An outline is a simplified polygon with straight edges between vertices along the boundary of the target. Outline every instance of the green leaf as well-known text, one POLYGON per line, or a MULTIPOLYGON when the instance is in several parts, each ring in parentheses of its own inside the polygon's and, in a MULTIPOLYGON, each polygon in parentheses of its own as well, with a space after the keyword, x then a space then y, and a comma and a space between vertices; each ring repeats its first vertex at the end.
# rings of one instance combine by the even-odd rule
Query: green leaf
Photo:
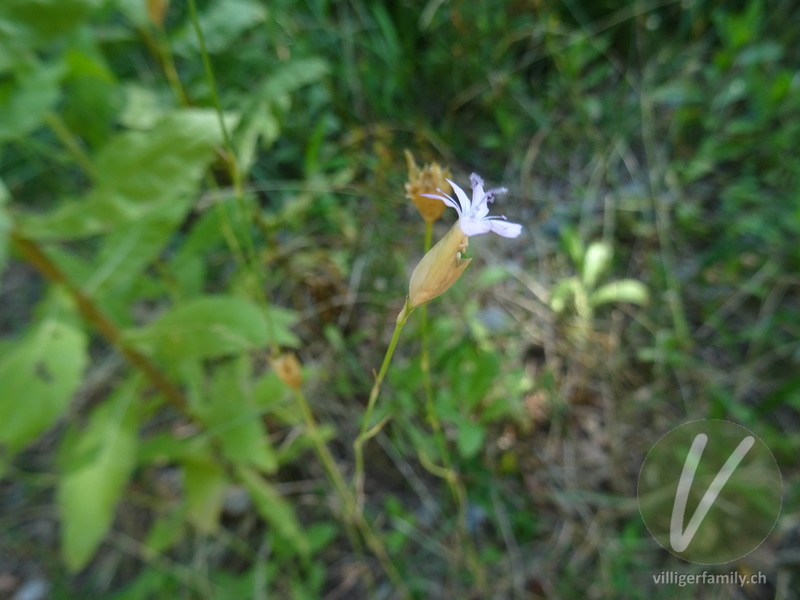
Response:
POLYGON ((43 46, 51 44, 55 39, 71 30, 84 21, 90 12, 101 5, 105 0, 3 0, 0 4, 0 73, 30 55, 31 51, 43 46))
POLYGON ((215 436, 220 442, 223 455, 234 464, 253 466, 264 472, 271 473, 277 471, 278 463, 276 452, 269 443, 258 411, 252 397, 252 390, 246 385, 249 381, 247 371, 251 370, 249 361, 241 361, 239 365, 228 363, 217 368, 207 401, 196 407, 201 421, 207 426, 208 432, 215 436))
POLYGON ((214 157, 213 148, 222 142, 222 136, 215 111, 186 109, 164 117, 152 131, 122 133, 111 141, 99 154, 95 162, 96 182, 92 191, 81 200, 62 202, 57 209, 43 216, 20 216, 20 228, 27 236, 42 240, 60 240, 75 239, 112 231, 136 223, 171 204, 184 202, 186 198, 193 195, 207 166, 214 157))
POLYGON ((480 450, 483 446, 485 437, 485 429, 481 424, 473 422, 467 419, 462 418, 457 421, 458 430, 457 445, 460 454, 463 458, 468 459, 473 458, 480 450))
POLYGON ((4 398, 0 405, 0 445, 5 445, 13 452, 22 448, 49 428, 62 416, 81 381, 87 364, 87 338, 83 331, 53 318, 46 318, 8 353, 0 359, 0 388, 4 398))
POLYGON ((138 436, 138 420, 135 408, 137 397, 138 379, 130 379, 121 386, 111 399, 97 408, 90 417, 88 426, 66 452, 68 463, 71 455, 85 455, 90 452, 94 458, 89 462, 81 461, 80 466, 63 473, 58 486, 57 494, 62 520, 62 552, 67 567, 73 572, 81 569, 89 562, 112 524, 116 506, 135 467, 138 436))
POLYGON ((213 455, 208 437, 197 435, 185 438, 179 438, 171 433, 162 432, 147 437, 141 440, 138 455, 141 465, 173 463, 194 459, 210 460, 213 455))
POLYGON ((290 94, 302 87, 320 80, 329 72, 328 62, 320 58, 308 58, 293 61, 282 67, 265 78, 255 93, 256 98, 260 101, 274 102, 282 97, 290 94))
POLYGON ((300 556, 307 557, 310 551, 310 546, 309 542, 300 526, 293 508, 273 486, 252 469, 241 467, 237 471, 238 478, 242 481, 248 490, 259 513, 275 530, 282 537, 291 545, 300 556))
POLYGON ((0 143, 22 137, 32 132, 42 125, 46 116, 55 106, 61 95, 60 82, 66 71, 62 63, 32 67, 19 68, 15 78, 0 85, 0 135, 0 143))
POLYGON ((128 293, 137 282, 139 276, 161 253, 191 208, 191 197, 185 196, 170 203, 155 207, 153 211, 140 220, 106 236, 100 249, 93 261, 97 267, 83 287, 86 292, 98 296, 104 296, 111 300, 123 305, 126 311, 129 304, 128 293))
MULTIPOLYGON (((242 34, 265 20, 267 16, 267 11, 263 4, 250 0, 217 0, 198 17, 199 25, 203 35, 205 50, 211 54, 221 52, 240 39, 242 34)), ((190 58, 200 52, 200 46, 195 27, 192 21, 188 21, 173 38, 173 50, 177 55, 190 58)))
POLYGON ((165 100, 154 89, 135 83, 129 82, 121 85, 121 91, 123 98, 123 108, 117 117, 120 125, 130 129, 151 130, 164 115, 168 108, 165 100))
POLYGON ((182 510, 175 509, 160 517, 155 521, 151 527, 143 544, 149 552, 158 553, 163 553, 185 538, 186 532, 186 520, 182 510))
POLYGON ((295 312, 277 307, 270 307, 267 312, 247 300, 230 296, 207 296, 190 301, 168 311, 148 327, 129 332, 125 337, 131 342, 165 360, 204 359, 244 353, 273 344, 297 347, 299 341, 290 328, 296 321, 295 312))
POLYGON ((189 522, 202 532, 211 533, 216 530, 221 512, 228 480, 224 470, 219 464, 212 461, 189 460, 183 463, 184 477, 184 484, 189 522))
POLYGON ((243 111, 244 115, 235 135, 235 143, 242 168, 247 172, 254 159, 259 141, 262 149, 267 149, 278 139, 280 132, 280 108, 289 109, 286 101, 289 95, 304 86, 318 81, 328 73, 329 69, 327 62, 317 58, 294 60, 266 77, 251 96, 243 111))
POLYGON ((253 397, 256 406, 262 414, 269 414, 274 416, 282 423, 290 427, 294 427, 304 422, 302 412, 294 400, 290 389, 277 375, 274 371, 269 371, 256 381, 253 388, 253 397))
POLYGON ((104 59, 97 37, 88 28, 80 37, 79 47, 73 47, 64 55, 69 72, 65 80, 64 102, 59 109, 66 125, 73 135, 83 140, 86 145, 93 149, 101 147, 111 136, 112 130, 121 107, 121 94, 113 72, 104 59))
POLYGON ((597 289, 590 297, 590 301, 593 306, 597 306, 605 303, 622 302, 626 302, 636 304, 642 306, 648 303, 649 299, 649 295, 647 287, 642 283, 638 281, 630 279, 626 279, 607 284, 597 289))
POLYGON ((574 277, 571 277, 560 281, 555 285, 551 293, 550 302, 550 307, 558 314, 562 313, 567 307, 568 303, 581 293, 582 287, 578 279, 574 277))
POLYGON ((116 9, 138 29, 148 30, 153 25, 148 15, 147 6, 148 2, 140 0, 114 0, 114 4, 116 9))
POLYGON ((584 256, 584 247, 583 242, 579 234, 574 228, 566 226, 562 229, 561 236, 561 242, 571 260, 575 266, 580 270, 584 256))
POLYGON ((584 258, 582 275, 583 283, 587 291, 593 289, 602 275, 605 273, 610 265, 613 253, 610 245, 603 242, 593 242, 588 248, 584 258))

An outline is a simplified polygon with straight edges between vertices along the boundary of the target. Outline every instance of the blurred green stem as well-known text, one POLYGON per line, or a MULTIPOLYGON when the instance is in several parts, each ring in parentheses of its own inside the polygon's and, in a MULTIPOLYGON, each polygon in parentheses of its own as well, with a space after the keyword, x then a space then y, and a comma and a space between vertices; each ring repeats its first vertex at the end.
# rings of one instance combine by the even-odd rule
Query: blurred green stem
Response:
MULTIPOLYGON (((445 480, 456 503, 458 514, 458 529, 461 545, 465 549, 470 567, 476 575, 480 586, 483 585, 484 576, 474 548, 469 537, 466 524, 467 495, 463 484, 457 473, 452 467, 452 460, 434 402, 430 368, 430 349, 427 304, 420 306, 421 332, 421 353, 420 362, 425 400, 426 417, 432 431, 443 466, 435 465, 422 449, 418 451, 418 457, 423 467, 432 474, 445 480)), ((431 249, 433 222, 426 220, 424 247, 426 253, 431 249)))
MULTIPOLYGON (((198 16, 195 0, 189 0, 190 17, 198 40, 206 76, 213 104, 216 111, 224 142, 224 149, 221 153, 221 157, 228 171, 233 188, 238 214, 238 223, 234 223, 224 202, 220 202, 217 209, 220 213, 220 223, 226 241, 240 262, 246 269, 249 276, 246 281, 249 285, 252 296, 260 304, 266 319, 268 329, 271 334, 274 330, 270 308, 270 302, 264 291, 266 287, 263 269, 259 263, 259 257, 253 237, 250 224, 259 217, 251 213, 246 201, 244 191, 244 176, 233 143, 233 139, 228 130, 218 92, 213 69, 198 16)), ((277 355, 279 348, 273 341, 272 353, 277 355)), ((208 177, 213 180, 212 187, 219 187, 212 175, 208 177)), ((275 340, 275 336, 270 334, 270 339, 275 340)))
POLYGON ((369 439, 378 433, 388 419, 388 417, 384 419, 374 427, 369 428, 371 417, 379 395, 381 385, 389 366, 403 328, 409 316, 413 310, 407 299, 396 320, 396 326, 391 340, 384 357, 380 370, 377 374, 368 400, 359 435, 354 443, 355 459, 355 470, 353 478, 353 484, 357 501, 357 511, 361 512, 363 505, 364 467, 363 454, 363 446, 369 439))
POLYGON ((382 539, 376 535, 360 511, 356 510, 357 505, 354 494, 348 487, 346 482, 321 434, 308 402, 302 390, 295 390, 295 399, 303 414, 310 439, 331 483, 334 487, 341 503, 345 526, 351 543, 356 552, 361 552, 361 545, 357 534, 354 529, 355 524, 370 549, 380 562, 384 570, 396 588, 405 597, 410 597, 409 592, 402 578, 390 558, 382 539))
POLYGON ((190 101, 183 87, 178 74, 169 42, 168 36, 162 22, 155 24, 156 36, 153 36, 146 26, 138 30, 146 46, 159 62, 177 102, 182 106, 190 106, 190 101))
POLYGON ((228 156, 226 158, 232 181, 237 197, 242 197, 242 182, 237 159, 233 149, 232 139, 226 126, 212 66, 209 55, 206 48, 204 36, 199 21, 195 0, 189 0, 190 15, 197 37, 201 52, 202 59, 214 106, 216 110, 228 156))

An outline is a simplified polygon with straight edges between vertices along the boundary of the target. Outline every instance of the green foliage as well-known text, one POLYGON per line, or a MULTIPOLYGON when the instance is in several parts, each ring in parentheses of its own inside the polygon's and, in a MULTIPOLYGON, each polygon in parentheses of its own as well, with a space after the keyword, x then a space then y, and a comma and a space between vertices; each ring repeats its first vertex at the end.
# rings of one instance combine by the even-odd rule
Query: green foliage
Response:
POLYGON ((150 13, 160 3, 141 0, 4 0, 0 5, 0 462, 0 555, 36 563, 54 581, 54 597, 381 597, 405 582, 417 597, 522 597, 532 592, 561 597, 667 598, 649 579, 665 567, 638 518, 630 491, 640 456, 664 430, 692 417, 734 419, 762 435, 784 469, 788 500, 797 496, 798 345, 796 283, 800 184, 797 7, 787 0, 620 5, 612 2, 436 2, 201 0, 169 3, 162 23, 150 13), (507 244, 487 234, 469 243, 475 260, 458 286, 430 305, 426 327, 416 310, 402 335, 371 421, 386 425, 366 446, 366 486, 356 494, 349 477, 360 415, 422 244, 423 228, 403 199, 403 148, 448 165, 459 181, 472 170, 511 188, 501 212, 526 224, 524 237, 507 244), (299 391, 272 366, 289 347, 305 362, 299 391), (31 521, 55 496, 58 524, 52 539, 31 521))
POLYGON ((251 494, 255 505, 259 513, 292 548, 302 557, 307 557, 310 551, 310 544, 306 534, 301 528, 291 504, 287 502, 269 482, 264 479, 255 471, 246 467, 241 467, 237 474, 251 494))
POLYGON ((59 481, 57 497, 61 513, 62 533, 62 552, 66 566, 73 571, 81 570, 89 562, 111 526, 117 504, 123 494, 136 462, 139 423, 137 401, 137 389, 141 384, 138 377, 122 384, 108 401, 93 411, 84 430, 70 432, 65 436, 61 459, 65 469, 59 481))
POLYGON ((184 109, 159 119, 149 132, 127 132, 114 137, 98 153, 91 170, 96 174, 93 190, 84 197, 75 201, 68 200, 49 213, 21 219, 21 225, 27 236, 40 240, 74 240, 105 233, 112 233, 108 253, 114 253, 114 247, 123 246, 131 255, 144 248, 152 258, 154 244, 142 232, 152 226, 171 231, 180 223, 189 207, 189 201, 213 155, 213 149, 222 139, 219 123, 213 111, 184 109), (145 238, 142 248, 136 246, 141 236, 145 238), (118 230, 133 225, 132 232, 118 230))
MULTIPOLYGON (((230 48, 233 43, 249 29, 257 26, 264 21, 268 14, 267 10, 262 4, 249 0, 229 0, 225 2, 214 2, 199 16, 198 23, 203 35, 205 51, 212 55, 230 48)), ((194 24, 187 20, 175 33, 172 39, 173 50, 176 54, 186 58, 200 58, 201 48, 194 24)))
POLYGON ((4 142, 25 136, 38 128, 60 98, 60 83, 64 75, 65 69, 63 63, 57 62, 50 65, 15 65, 17 71, 11 80, 5 82, 0 90, 0 108, 4 116, 0 129, 0 142, 4 142))
POLYGON ((74 29, 84 21, 90 13, 102 4, 102 0, 7 0, 0 9, 0 23, 3 33, 0 39, 0 72, 6 71, 11 66, 19 63, 32 51, 49 46, 60 37, 74 29))
POLYGON ((70 400, 81 382, 88 362, 86 334, 58 311, 64 299, 51 302, 42 319, 31 327, 21 340, 0 357, 0 384, 5 400, 0 405, 0 443, 11 453, 16 452, 34 440, 59 420, 69 406, 70 400))
POLYGON ((556 313, 563 313, 569 304, 573 305, 578 316, 586 326, 590 325, 594 315, 595 308, 604 304, 626 302, 642 306, 648 303, 649 295, 646 286, 641 282, 630 279, 620 280, 598 285, 599 281, 611 266, 613 252, 609 244, 602 242, 593 242, 584 250, 582 242, 573 231, 564 230, 564 243, 572 260, 580 275, 561 280, 554 287, 550 301, 550 305, 556 313))
POLYGON ((272 307, 266 312, 247 300, 234 297, 216 296, 205 296, 175 307, 145 327, 132 330, 127 334, 127 340, 163 360, 173 361, 177 364, 187 361, 221 357, 271 345, 297 345, 298 341, 290 329, 297 317, 290 311, 272 307))

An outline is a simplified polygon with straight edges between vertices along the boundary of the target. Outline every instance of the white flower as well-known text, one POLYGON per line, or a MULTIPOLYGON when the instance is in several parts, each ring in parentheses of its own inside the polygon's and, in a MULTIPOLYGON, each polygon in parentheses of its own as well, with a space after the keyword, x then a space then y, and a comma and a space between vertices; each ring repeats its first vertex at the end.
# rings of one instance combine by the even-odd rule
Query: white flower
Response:
POLYGON ((505 216, 488 216, 488 203, 494 201, 495 195, 508 192, 506 188, 493 189, 485 192, 483 188, 484 182, 478 175, 473 173, 470 178, 473 195, 471 201, 461 188, 451 180, 447 179, 457 197, 458 201, 439 189, 440 194, 421 194, 424 196, 440 200, 457 211, 459 216, 459 224, 463 233, 468 236, 478 235, 492 231, 504 237, 515 238, 520 235, 522 228, 520 224, 508 222, 505 216))

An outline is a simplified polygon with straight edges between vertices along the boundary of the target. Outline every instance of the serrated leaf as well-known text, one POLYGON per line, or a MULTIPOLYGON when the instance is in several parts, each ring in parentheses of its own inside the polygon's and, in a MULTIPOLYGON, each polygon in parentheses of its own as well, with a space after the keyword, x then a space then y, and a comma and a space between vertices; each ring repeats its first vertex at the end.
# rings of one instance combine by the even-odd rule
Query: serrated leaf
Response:
POLYGON ((298 346, 299 341, 290 329, 298 319, 293 311, 271 306, 267 313, 260 307, 244 299, 231 296, 205 296, 178 306, 168 311, 150 325, 127 333, 125 339, 165 360, 204 359, 239 354, 272 345, 298 346))
POLYGON ((582 280, 587 291, 592 290, 595 286, 600 278, 607 270, 611 263, 613 252, 609 244, 602 242, 593 242, 588 248, 585 255, 583 263, 582 280))
POLYGON ((61 94, 60 82, 66 71, 65 67, 61 62, 48 65, 27 66, 19 69, 15 79, 0 84, 0 134, 0 143, 22 137, 34 131, 42 125, 46 116, 56 104, 61 94))
POLYGON ((135 83, 126 83, 121 86, 123 98, 123 107, 118 117, 119 123, 126 128, 132 129, 151 130, 163 116, 166 109, 165 101, 154 89, 135 83))
POLYGON ((192 198, 185 196, 165 205, 154 207, 152 212, 140 220, 105 237, 102 245, 93 262, 98 265, 84 286, 84 290, 98 296, 104 296, 128 306, 128 292, 137 282, 139 276, 160 254, 184 219, 190 209, 192 198))
POLYGON ((36 48, 52 43, 55 39, 71 30, 85 20, 90 11, 100 6, 104 0, 3 0, 0 5, 0 73, 29 56, 36 48))
POLYGON ((138 420, 136 408, 138 381, 132 378, 119 388, 112 398, 100 406, 92 413, 87 427, 69 453, 93 453, 94 457, 90 462, 82 462, 79 467, 63 473, 59 481, 57 492, 58 503, 61 510, 62 528, 61 534, 62 552, 67 567, 74 572, 84 567, 90 560, 103 540, 112 523, 116 506, 135 467, 138 436, 138 420))
POLYGON ((148 15, 147 6, 148 2, 141 0, 114 0, 115 8, 128 20, 139 29, 146 30, 152 25, 148 15))
POLYGON ((0 359, 0 387, 4 399, 0 404, 0 445, 4 445, 13 452, 19 450, 47 430, 62 416, 81 381, 87 364, 87 338, 83 331, 73 326, 48 317, 37 326, 9 352, 0 359))
MULTIPOLYGON (((236 365, 230 363, 217 368, 206 401, 196 406, 199 418, 206 426, 209 433, 219 440, 222 452, 226 459, 235 464, 254 466, 263 472, 270 473, 276 471, 278 466, 277 454, 268 441, 267 434, 261 421, 250 390, 246 388, 247 374, 237 373, 236 365)), ((244 365, 249 371, 249 361, 245 361, 244 365)))
POLYGON ((187 514, 189 522, 202 532, 211 533, 216 530, 221 512, 228 480, 223 468, 217 462, 190 460, 183 463, 184 477, 184 487, 186 496, 187 514))
POLYGON ((649 295, 647 287, 642 283, 636 280, 626 279, 607 284, 597 289, 590 297, 590 301, 593 306, 596 306, 607 303, 620 302, 626 302, 636 304, 642 306, 648 303, 649 299, 649 295))
MULTIPOLYGON (((199 26, 203 34, 204 45, 207 52, 213 54, 223 51, 240 38, 243 33, 265 20, 267 16, 267 10, 263 4, 249 0, 217 0, 198 17, 199 26)), ((173 38, 173 50, 178 56, 191 57, 200 52, 200 45, 194 25, 191 21, 187 22, 173 38)))
POLYGON ((280 112, 277 107, 292 93, 302 87, 320 80, 329 70, 327 63, 321 59, 311 58, 293 61, 272 73, 259 85, 244 109, 242 121, 235 133, 235 141, 241 166, 246 171, 252 163, 260 140, 260 148, 267 149, 278 139, 280 132, 280 112))
POLYGON ((162 119, 152 131, 122 133, 115 138, 99 153, 95 162, 96 182, 92 191, 82 199, 64 202, 51 213, 40 216, 26 215, 20 217, 20 227, 26 236, 42 240, 59 240, 76 239, 107 232, 138 222, 169 205, 194 194, 204 170, 214 157, 213 148, 221 143, 222 136, 217 115, 214 111, 186 109, 169 115, 162 119))
POLYGON ((256 91, 256 99, 264 101, 273 102, 282 97, 292 93, 301 87, 320 80, 329 70, 328 62, 320 58, 307 58, 293 61, 277 70, 265 78, 256 91))
POLYGON ((246 487, 259 513, 272 528, 291 545, 300 556, 307 557, 310 551, 310 545, 297 519, 294 509, 280 494, 273 485, 264 479, 254 470, 242 467, 236 470, 238 478, 246 487))

